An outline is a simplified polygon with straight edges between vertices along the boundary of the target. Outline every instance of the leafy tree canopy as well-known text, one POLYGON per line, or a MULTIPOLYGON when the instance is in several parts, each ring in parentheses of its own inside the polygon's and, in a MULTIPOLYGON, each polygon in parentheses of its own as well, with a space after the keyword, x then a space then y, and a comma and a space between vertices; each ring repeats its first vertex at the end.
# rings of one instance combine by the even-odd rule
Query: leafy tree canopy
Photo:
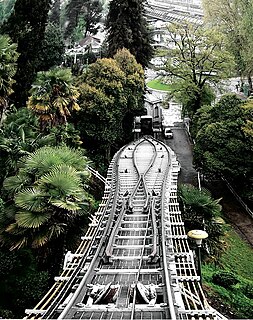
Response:
POLYGON ((203 0, 205 16, 205 18, 208 23, 213 25, 221 31, 225 36, 227 40, 227 47, 234 57, 237 67, 237 71, 240 76, 245 76, 249 77, 251 87, 252 86, 251 77, 253 71, 252 64, 253 36, 252 32, 253 28, 252 16, 253 14, 253 5, 252 1, 244 0, 230 0, 226 1, 220 0, 215 0, 211 2, 206 0, 203 0))
POLYGON ((252 147, 252 102, 243 102, 234 95, 224 95, 217 104, 210 108, 203 108, 199 114, 198 125, 199 123, 197 134, 195 139, 196 143, 194 150, 194 160, 196 165, 206 174, 219 176, 222 175, 231 180, 232 179, 238 184, 243 186, 244 190, 252 190, 250 186, 252 182, 253 171, 252 170, 253 166, 252 157, 253 152, 252 147))
POLYGON ((233 60, 230 54, 224 48, 224 37, 219 33, 214 30, 206 28, 200 25, 195 25, 188 23, 181 24, 177 23, 173 23, 168 26, 168 49, 163 51, 163 55, 167 58, 164 67, 167 75, 176 86, 176 90, 185 95, 185 91, 189 96, 190 103, 188 103, 189 110, 188 111, 190 115, 194 114, 198 108, 202 105, 203 96, 206 94, 207 86, 211 84, 215 85, 228 76, 233 65, 233 60))
POLYGON ((40 62, 38 68, 40 71, 44 70, 46 71, 53 67, 55 67, 61 65, 64 60, 65 46, 62 34, 62 31, 58 25, 54 23, 48 23, 45 30, 45 36, 42 45, 41 53, 39 57, 40 62))
MULTIPOLYGON (((99 28, 98 24, 100 21, 102 14, 102 5, 100 0, 70 0, 66 7, 65 13, 66 17, 65 16, 67 26, 65 30, 65 38, 71 37, 75 29, 79 24, 82 25, 82 34, 84 38, 89 33, 96 34, 99 28)), ((74 39, 75 41, 78 39, 74 39)))
POLYGON ((127 104, 127 98, 124 94, 125 75, 114 59, 105 59, 99 59, 89 67, 87 73, 82 76, 79 81, 81 82, 79 89, 80 93, 79 102, 81 109, 79 113, 78 127, 84 136, 83 139, 85 147, 89 149, 91 147, 99 150, 105 152, 105 156, 108 162, 110 159, 110 153, 111 147, 122 137, 122 116, 127 104))
POLYGON ((66 145, 77 149, 82 143, 78 131, 70 124, 54 127, 46 132, 40 132, 39 120, 32 111, 22 107, 21 109, 15 110, 8 114, 4 121, 0 131, 0 151, 1 155, 0 170, 0 188, 2 188, 2 183, 5 178, 16 173, 18 169, 18 162, 23 156, 28 154, 45 145, 52 146, 66 145))
POLYGON ((144 73, 142 67, 136 63, 134 56, 130 54, 128 50, 124 49, 118 52, 113 59, 98 59, 94 64, 90 65, 88 71, 79 80, 79 89, 80 93, 79 102, 81 109, 77 120, 79 128, 83 135, 83 139, 85 147, 90 150, 100 150, 105 156, 106 162, 110 161, 110 152, 112 148, 118 149, 119 145, 125 141, 124 132, 128 139, 131 133, 133 114, 142 112, 143 108, 144 78, 144 73))
POLYGON ((14 6, 15 0, 3 0, 5 1, 0 1, 0 26, 8 18, 12 11, 14 6))
POLYGON ((51 23, 57 25, 55 26, 60 26, 61 14, 61 0, 53 0, 52 3, 51 9, 49 13, 49 20, 51 23))

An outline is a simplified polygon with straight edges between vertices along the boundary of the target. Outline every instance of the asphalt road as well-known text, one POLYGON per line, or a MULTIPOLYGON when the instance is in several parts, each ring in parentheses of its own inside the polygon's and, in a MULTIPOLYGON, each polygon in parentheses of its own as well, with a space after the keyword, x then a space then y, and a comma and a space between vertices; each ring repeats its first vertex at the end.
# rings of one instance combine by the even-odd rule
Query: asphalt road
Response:
POLYGON ((173 139, 164 139, 164 142, 174 151, 181 166, 181 170, 179 175, 178 184, 187 183, 195 185, 193 186, 198 186, 197 172, 195 170, 193 166, 193 156, 192 152, 193 150, 193 146, 185 129, 182 122, 174 125, 174 127, 170 127, 173 133, 173 139))
MULTIPOLYGON (((210 182, 205 181, 204 186, 211 191, 213 196, 215 199, 222 198, 221 202, 225 219, 233 226, 239 235, 253 247, 253 219, 244 209, 235 198, 231 192, 222 181, 210 182)), ((185 129, 184 128, 182 123, 178 123, 173 127, 171 127, 174 136, 173 139, 164 139, 164 142, 174 151, 181 166, 181 170, 178 181, 179 184, 188 183, 198 186, 197 172, 195 170, 192 163, 193 159, 192 150, 193 152, 193 146, 185 129)))

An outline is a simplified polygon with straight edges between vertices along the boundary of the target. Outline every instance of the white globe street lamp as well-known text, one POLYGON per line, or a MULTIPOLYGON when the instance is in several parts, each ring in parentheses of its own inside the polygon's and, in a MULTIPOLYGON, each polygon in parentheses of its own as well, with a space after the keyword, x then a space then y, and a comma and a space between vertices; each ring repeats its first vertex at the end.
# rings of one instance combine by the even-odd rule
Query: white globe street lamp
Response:
POLYGON ((200 230, 192 230, 187 233, 188 237, 194 240, 197 246, 197 251, 198 269, 198 274, 200 278, 200 283, 202 286, 202 281, 201 264, 201 254, 200 247, 201 249, 202 240, 207 238, 208 237, 208 233, 206 231, 200 230))

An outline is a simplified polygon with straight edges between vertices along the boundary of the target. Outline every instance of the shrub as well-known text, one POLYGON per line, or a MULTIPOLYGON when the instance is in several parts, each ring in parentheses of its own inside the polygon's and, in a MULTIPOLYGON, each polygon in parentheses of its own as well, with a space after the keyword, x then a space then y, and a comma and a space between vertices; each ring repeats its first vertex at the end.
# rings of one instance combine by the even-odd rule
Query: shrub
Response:
POLYGON ((245 284, 242 288, 242 291, 244 295, 250 299, 253 299, 253 283, 249 283, 245 284))
POLYGON ((232 273, 227 271, 222 271, 215 273, 212 278, 213 282, 214 283, 221 286, 225 288, 230 288, 234 285, 238 283, 239 281, 236 276, 232 273))

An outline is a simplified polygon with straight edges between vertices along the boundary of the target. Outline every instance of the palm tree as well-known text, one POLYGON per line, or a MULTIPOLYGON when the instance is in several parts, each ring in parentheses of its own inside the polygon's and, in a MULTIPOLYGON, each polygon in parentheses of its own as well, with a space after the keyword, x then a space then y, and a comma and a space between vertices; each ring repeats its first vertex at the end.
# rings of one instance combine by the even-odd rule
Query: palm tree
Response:
POLYGON ((16 63, 18 56, 17 50, 17 45, 12 43, 9 37, 4 35, 0 35, 0 126, 1 126, 3 118, 5 112, 8 107, 8 97, 12 92, 12 86, 14 82, 13 78, 16 72, 16 63))
POLYGON ((208 239, 206 241, 209 253, 211 255, 214 257, 220 253, 224 247, 224 244, 222 240, 222 237, 224 234, 223 226, 217 222, 217 218, 220 217, 222 207, 219 203, 221 199, 213 199, 210 192, 206 189, 200 190, 192 185, 184 184, 179 187, 179 192, 178 192, 181 208, 182 215, 186 230, 186 232, 193 229, 201 229, 207 231, 208 235, 208 239))
POLYGON ((3 181, 7 176, 14 175, 18 169, 18 162, 20 158, 46 145, 51 146, 67 145, 76 148, 78 148, 82 142, 80 141, 79 132, 74 128, 72 124, 63 125, 51 128, 45 132, 40 132, 38 117, 33 112, 27 108, 21 108, 9 113, 4 120, 0 132, 0 152, 1 156, 0 167, 0 188, 1 190, 3 181))
MULTIPOLYGON (((14 203, 10 208, 12 219, 10 219, 10 213, 7 225, 5 223, 0 239, 3 242, 7 243, 11 249, 18 249, 26 246, 36 248, 44 246, 60 237, 63 250, 65 237, 73 226, 78 227, 80 220, 86 217, 93 202, 92 198, 87 190, 88 182, 90 177, 86 168, 89 161, 80 151, 71 149, 67 147, 44 147, 21 159, 19 173, 15 176, 7 178, 4 182, 4 187, 8 192, 14 203)), ((0 220, 3 221, 5 217, 0 220)))
POLYGON ((81 109, 77 103, 77 99, 79 95, 77 88, 72 85, 72 77, 70 69, 59 68, 55 68, 45 72, 38 72, 37 78, 30 91, 31 95, 28 100, 27 104, 28 108, 34 111, 40 117, 41 123, 41 128, 43 129, 45 125, 49 123, 51 126, 55 126, 59 124, 65 124, 67 121, 67 117, 71 116, 71 111, 75 110, 77 111, 81 109))

